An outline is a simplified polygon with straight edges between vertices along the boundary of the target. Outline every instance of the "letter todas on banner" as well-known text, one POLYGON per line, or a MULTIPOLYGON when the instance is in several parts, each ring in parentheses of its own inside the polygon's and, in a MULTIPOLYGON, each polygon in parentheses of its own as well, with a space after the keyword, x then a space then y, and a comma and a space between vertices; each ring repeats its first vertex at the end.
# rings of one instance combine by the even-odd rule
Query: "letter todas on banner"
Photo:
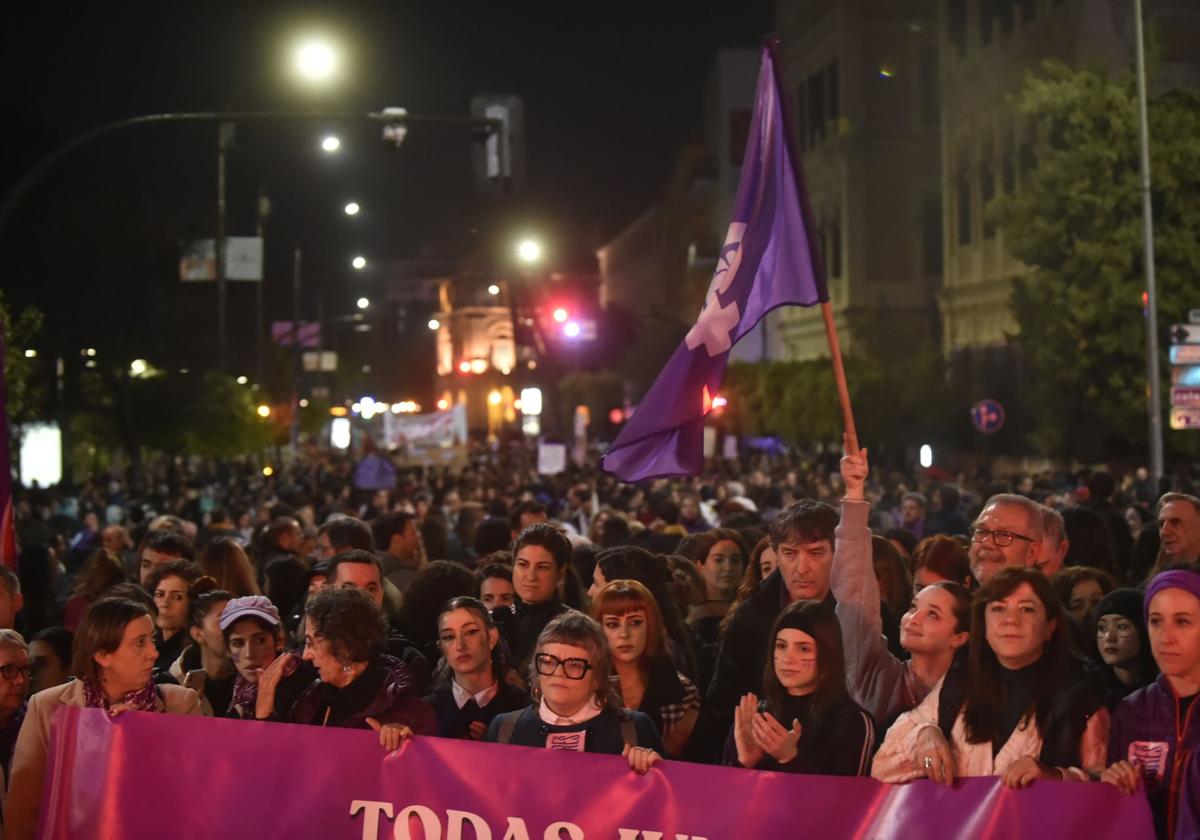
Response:
POLYGON ((961 836, 1132 838, 1153 836, 1145 796, 1125 797, 1109 785, 1038 781, 1025 791, 1002 791, 996 778, 962 780, 952 790, 923 781, 895 787, 863 778, 803 777, 663 761, 643 777, 630 772, 624 759, 417 736, 396 753, 384 754, 372 732, 132 712, 112 720, 99 709, 63 708, 54 721, 38 836, 60 840, 103 835, 117 838, 162 836, 166 826, 176 840, 294 837, 417 840, 602 840, 725 840, 794 835, 798 825, 817 838, 897 838, 941 830, 961 836), (197 803, 196 790, 205 790, 204 805, 197 803))

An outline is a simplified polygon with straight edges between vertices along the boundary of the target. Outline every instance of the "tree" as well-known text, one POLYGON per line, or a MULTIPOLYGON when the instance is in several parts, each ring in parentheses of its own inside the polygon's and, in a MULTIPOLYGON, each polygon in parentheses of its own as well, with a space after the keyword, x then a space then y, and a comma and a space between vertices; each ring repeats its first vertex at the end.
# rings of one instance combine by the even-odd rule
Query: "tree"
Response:
POLYGON ((34 377, 35 359, 26 358, 23 351, 31 346, 42 327, 43 317, 39 310, 28 306, 12 313, 0 291, 0 328, 3 332, 6 351, 3 374, 5 378, 6 396, 5 409, 12 433, 17 425, 35 419, 40 414, 42 393, 34 377))
MULTIPOLYGON (((1113 82, 1094 69, 1073 69, 1057 62, 1046 62, 1040 76, 1030 74, 1015 104, 1042 139, 1034 167, 1023 177, 1018 191, 995 199, 988 212, 1003 229, 1008 249, 1032 270, 1016 282, 1012 305, 1030 372, 1031 442, 1043 452, 1093 459, 1143 450, 1146 440, 1146 378, 1142 227, 1136 86, 1130 75, 1113 82)), ((1159 321, 1167 325, 1200 303, 1195 276, 1200 254, 1200 98, 1194 92, 1174 91, 1149 100, 1159 321)), ((1200 442, 1178 431, 1167 435, 1167 444, 1177 452, 1196 451, 1200 442)))

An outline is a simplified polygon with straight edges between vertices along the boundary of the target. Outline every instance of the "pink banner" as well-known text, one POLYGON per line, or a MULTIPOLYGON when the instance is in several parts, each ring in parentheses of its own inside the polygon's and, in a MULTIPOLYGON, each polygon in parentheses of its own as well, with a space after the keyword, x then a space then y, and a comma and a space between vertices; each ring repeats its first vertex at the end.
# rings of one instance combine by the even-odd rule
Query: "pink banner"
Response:
POLYGON ((113 722, 101 710, 63 708, 55 720, 39 836, 72 840, 80 837, 206 839, 322 838, 423 840, 512 840, 604 838, 614 840, 729 840, 770 837, 871 838, 950 836, 1026 839, 1037 837, 1133 840, 1154 835, 1145 796, 1125 797, 1109 785, 1040 781, 1024 791, 1005 790, 995 778, 965 780, 951 790, 925 781, 892 787, 869 779, 786 775, 667 761, 642 778, 629 771, 624 759, 422 737, 387 755, 372 732, 130 712, 113 722))

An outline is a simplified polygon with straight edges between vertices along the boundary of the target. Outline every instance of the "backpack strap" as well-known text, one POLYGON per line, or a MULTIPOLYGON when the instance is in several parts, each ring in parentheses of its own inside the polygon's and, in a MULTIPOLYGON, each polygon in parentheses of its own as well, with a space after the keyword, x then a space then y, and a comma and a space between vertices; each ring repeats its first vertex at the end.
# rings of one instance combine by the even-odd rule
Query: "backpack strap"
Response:
POLYGON ((500 724, 498 732, 497 743, 504 744, 509 744, 517 722, 523 710, 500 714, 500 724))

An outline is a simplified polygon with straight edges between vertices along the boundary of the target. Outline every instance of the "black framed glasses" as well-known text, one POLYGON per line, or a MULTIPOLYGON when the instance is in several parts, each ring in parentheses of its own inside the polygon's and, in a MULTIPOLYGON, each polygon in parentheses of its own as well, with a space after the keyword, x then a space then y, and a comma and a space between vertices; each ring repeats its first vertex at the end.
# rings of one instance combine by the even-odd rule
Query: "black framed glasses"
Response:
POLYGON ((994 530, 972 527, 971 532, 971 538, 973 542, 981 543, 986 542, 989 536, 996 547, 1006 547, 1011 546, 1016 538, 1030 543, 1036 541, 1031 538, 1013 531, 1001 529, 994 530))
POLYGON ((15 680, 19 674, 23 674, 28 681, 32 676, 32 668, 28 665, 22 666, 14 663, 0 666, 0 676, 9 681, 15 680))
POLYGON ((582 680, 593 666, 587 659, 574 657, 562 659, 547 653, 538 653, 533 660, 538 673, 543 676, 551 676, 561 667, 564 674, 567 678, 574 680, 582 680))

